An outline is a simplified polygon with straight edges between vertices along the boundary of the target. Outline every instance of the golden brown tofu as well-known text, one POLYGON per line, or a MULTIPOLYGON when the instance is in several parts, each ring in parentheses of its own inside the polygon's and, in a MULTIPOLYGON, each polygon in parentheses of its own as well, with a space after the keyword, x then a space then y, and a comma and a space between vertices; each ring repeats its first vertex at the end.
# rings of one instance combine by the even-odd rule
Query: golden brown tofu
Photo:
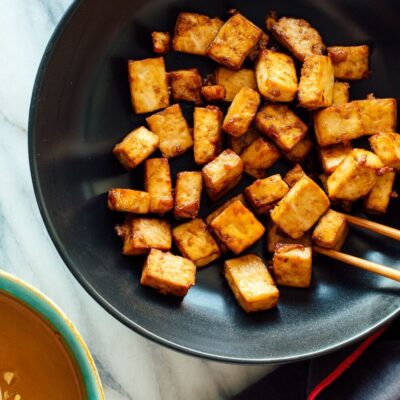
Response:
POLYGON ((353 148, 350 142, 344 142, 337 144, 328 146, 323 148, 319 148, 319 154, 323 170, 329 176, 339 165, 347 155, 351 152, 353 148))
POLYGON ((137 218, 130 216, 128 216, 123 224, 117 226, 116 228, 117 234, 123 239, 123 248, 122 253, 125 255, 139 255, 147 253, 152 248, 166 251, 171 249, 172 237, 170 224, 165 220, 150 218, 137 218))
POLYGON ((193 102, 196 104, 201 104, 201 97, 202 79, 200 74, 197 69, 193 68, 193 69, 182 70, 178 70, 174 71, 168 73, 168 79, 171 90, 171 94, 174 101, 184 101, 193 102))
POLYGON ((195 283, 196 267, 192 261, 182 257, 174 255, 169 252, 163 252, 156 249, 152 249, 145 262, 141 278, 140 284, 154 288, 163 294, 169 294, 181 297, 185 296, 189 290, 195 283))
POLYGON ((261 37, 255 46, 253 47, 248 55, 248 59, 253 62, 258 58, 261 51, 266 49, 269 42, 269 36, 265 33, 263 32, 261 37))
POLYGON ((285 158, 290 161, 290 162, 295 163, 303 162, 307 157, 311 151, 313 147, 313 142, 310 137, 309 135, 305 135, 291 150, 285 153, 284 154, 285 158))
POLYGON ((145 189, 150 195, 150 212, 153 213, 163 214, 171 210, 174 204, 172 192, 172 187, 169 163, 167 158, 152 158, 145 161, 145 189))
POLYGON ((355 101, 358 105, 360 111, 362 128, 365 134, 369 135, 386 131, 391 132, 395 132, 397 124, 397 103, 396 99, 389 98, 385 99, 377 99, 371 96, 368 99, 355 101))
POLYGON ((272 260, 274 277, 277 285, 301 288, 307 288, 311 285, 312 263, 312 251, 311 247, 306 247, 296 244, 283 244, 277 246, 272 260))
POLYGON ((227 149, 212 161, 205 165, 202 170, 204 182, 207 193, 211 200, 215 200, 222 196, 238 184, 242 176, 243 168, 243 163, 240 157, 236 153, 229 149, 227 149))
POLYGON ((145 214, 149 212, 150 204, 150 195, 146 192, 128 189, 112 189, 108 191, 108 207, 110 210, 122 212, 128 212, 138 214, 145 214))
POLYGON ((181 155, 193 146, 193 139, 188 125, 183 115, 179 104, 175 104, 161 111, 146 118, 146 121, 150 128, 159 138, 159 148, 164 158, 171 158, 181 155))
POLYGON ((258 132, 255 128, 250 127, 244 134, 238 137, 231 136, 230 135, 228 139, 229 143, 229 148, 231 148, 236 154, 240 155, 243 150, 252 143, 258 138, 260 137, 259 133, 258 132))
POLYGON ((274 223, 278 225, 281 230, 294 239, 299 238, 313 226, 329 207, 330 201, 322 189, 311 179, 307 176, 304 176, 294 185, 288 193, 271 212, 271 217, 274 223))
POLYGON ((255 71, 257 83, 260 92, 265 99, 275 102, 289 102, 293 100, 296 94, 298 84, 297 80, 297 76, 293 59, 288 55, 271 50, 263 50, 260 53, 255 66, 255 71))
POLYGON ((346 82, 335 82, 333 87, 333 91, 332 104, 344 104, 349 102, 349 89, 350 85, 346 82))
POLYGON ((391 167, 400 172, 400 135, 396 133, 390 132, 383 132, 372 136, 369 139, 370 144, 372 149, 386 166, 391 167))
POLYGON ((291 189, 302 177, 306 175, 303 169, 300 164, 296 164, 295 166, 288 171, 283 179, 291 189))
POLYGON ((298 144, 305 135, 308 129, 307 127, 296 114, 292 112, 288 106, 276 104, 267 104, 256 114, 255 121, 256 127, 263 133, 273 140, 283 151, 290 151, 297 144, 298 144))
POLYGON ((163 57, 151 58, 136 61, 130 60, 128 64, 129 81, 131 94, 131 100, 134 111, 137 114, 152 112, 167 107, 169 104, 169 94, 166 71, 163 57))
POLYGON ((137 128, 131 132, 119 143, 114 147, 113 152, 116 157, 125 168, 130 169, 135 167, 143 161, 159 147, 159 137, 155 134, 142 126, 137 128))
POLYGON ((193 130, 194 148, 194 159, 197 164, 203 165, 213 160, 222 151, 222 112, 217 106, 208 106, 204 108, 200 107, 195 107, 194 114, 194 126, 193 130))
POLYGON ((280 43, 287 48, 298 58, 302 63, 307 56, 316 55, 322 55, 325 50, 325 46, 320 35, 317 30, 312 27, 308 22, 303 19, 290 18, 286 17, 282 17, 272 25, 271 30, 273 37, 280 43))
POLYGON ((328 54, 332 61, 334 68, 335 77, 338 79, 349 80, 358 80, 367 78, 370 74, 369 69, 369 47, 365 44, 360 46, 337 46, 327 47, 328 54))
POLYGON ((226 93, 225 88, 221 85, 206 85, 208 86, 203 86, 201 89, 201 93, 203 97, 206 101, 222 101, 225 99, 226 93))
POLYGON ((207 48, 214 39, 224 22, 218 18, 211 18, 205 15, 194 13, 180 13, 176 22, 172 44, 173 49, 176 51, 192 54, 201 55, 206 55, 207 48))
POLYGON ((213 231, 222 242, 232 251, 237 255, 252 245, 264 234, 265 230, 264 226, 259 222, 252 212, 247 209, 240 200, 236 200, 211 221, 210 226, 213 231))
POLYGON ((239 69, 250 52, 260 39, 262 35, 262 30, 260 29, 242 15, 237 13, 228 19, 219 31, 210 45, 207 50, 207 55, 217 62, 235 70, 239 69))
POLYGON ((249 254, 234 259, 226 260, 224 266, 224 275, 236 299, 243 310, 247 312, 255 312, 270 309, 276 307, 279 297, 279 292, 268 270, 260 257, 253 254, 249 254))
POLYGON ((200 217, 191 221, 185 223, 174 228, 172 232, 174 242, 183 256, 193 261, 198 268, 206 265, 217 259, 222 255, 220 249, 214 238, 208 230, 206 225, 200 217))
POLYGON ((271 167, 280 157, 280 153, 276 147, 271 143, 267 140, 262 137, 259 137, 243 150, 240 156, 243 162, 244 167, 244 171, 249 175, 255 178, 260 179, 266 177, 267 173, 267 169, 271 167))
POLYGON ((196 218, 199 212, 202 187, 202 174, 198 171, 184 171, 177 174, 175 193, 174 216, 177 218, 196 218))
POLYGON ((231 102, 242 87, 247 87, 254 90, 258 90, 254 70, 250 69, 241 69, 237 71, 234 71, 224 67, 219 67, 215 70, 214 75, 215 83, 224 87, 226 92, 224 101, 231 102))
POLYGON ((212 220, 228 207, 229 205, 238 200, 239 201, 245 206, 247 207, 247 204, 244 196, 242 193, 229 199, 225 202, 219 207, 210 213, 205 219, 207 226, 209 226, 212 220))
POLYGON ((336 169, 329 177, 327 181, 328 192, 331 199, 354 201, 364 196, 370 191, 377 181, 379 170, 384 166, 379 158, 373 153, 369 151, 361 149, 353 149, 343 160, 336 169))
POLYGON ((382 214, 386 213, 393 191, 393 187, 396 175, 394 171, 389 171, 379 176, 375 184, 365 198, 364 207, 366 211, 371 214, 382 214))
POLYGON ((331 106, 333 100, 334 72, 332 62, 328 56, 318 55, 307 56, 302 66, 298 92, 299 106, 312 110, 323 107, 331 106))
POLYGON ((286 195, 289 190, 288 185, 283 180, 280 174, 276 174, 266 178, 257 180, 247 187, 245 188, 244 193, 247 200, 254 210, 256 214, 261 214, 265 213, 278 201, 286 195))
POLYGON ((314 229, 312 236, 312 240, 315 245, 325 248, 333 249, 339 252, 346 238, 348 231, 348 224, 345 216, 342 214, 331 209, 329 209, 322 217, 314 229))
POLYGON ((278 244, 296 244, 304 246, 311 246, 311 236, 307 233, 301 237, 297 239, 292 239, 279 229, 278 225, 275 224, 271 221, 268 226, 266 238, 267 240, 267 252, 274 253, 275 249, 278 244))
POLYGON ((223 130, 232 136, 238 137, 244 134, 248 130, 260 103, 260 97, 259 93, 247 87, 243 87, 236 95, 229 108, 223 122, 223 130))
POLYGON ((165 55, 170 49, 171 45, 171 37, 169 33, 170 32, 159 32, 155 31, 150 35, 152 36, 153 48, 153 52, 157 54, 165 55))

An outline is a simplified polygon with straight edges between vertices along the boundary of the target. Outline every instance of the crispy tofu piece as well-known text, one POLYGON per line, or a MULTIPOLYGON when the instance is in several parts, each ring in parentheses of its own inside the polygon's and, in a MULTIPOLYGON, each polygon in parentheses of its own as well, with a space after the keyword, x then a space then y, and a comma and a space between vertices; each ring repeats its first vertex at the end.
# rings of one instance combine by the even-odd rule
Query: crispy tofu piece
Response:
POLYGON ((224 67, 219 67, 215 70, 214 75, 215 83, 224 87, 226 92, 224 101, 231 102, 242 87, 247 87, 254 90, 258 90, 257 85, 255 74, 254 70, 244 68, 237 71, 234 71, 224 67))
POLYGON ((335 82, 333 87, 333 91, 332 104, 344 104, 349 102, 349 89, 350 85, 346 82, 335 82))
POLYGON ((393 191, 393 187, 396 175, 394 171, 389 171, 378 177, 377 181, 365 198, 364 207, 366 211, 371 214, 382 214, 386 213, 393 191))
POLYGON ((207 226, 200 217, 189 222, 187 222, 174 228, 172 232, 173 238, 176 245, 184 257, 191 259, 198 268, 206 265, 217 259, 222 255, 220 249, 214 238, 208 230, 207 226))
POLYGON ((279 227, 282 230, 293 239, 299 238, 313 226, 329 207, 330 201, 322 189, 311 179, 307 176, 304 176, 294 185, 288 193, 271 212, 271 218, 279 227))
POLYGON ((249 203, 257 214, 261 214, 265 213, 278 201, 286 195, 289 189, 288 185, 283 180, 280 174, 276 174, 266 178, 257 180, 247 187, 245 188, 244 193, 249 203))
POLYGON ((243 168, 243 163, 240 157, 236 153, 229 149, 227 149, 212 161, 205 165, 202 170, 204 182, 207 193, 211 200, 215 200, 222 196, 238 184, 242 176, 243 168))
POLYGON ((231 198, 226 201, 219 207, 210 213, 205 219, 207 226, 209 226, 212 220, 217 216, 223 212, 229 205, 238 200, 239 201, 245 206, 247 207, 247 204, 244 196, 242 193, 238 195, 231 198))
POLYGON ((229 108, 223 122, 223 127, 224 131, 233 136, 237 137, 243 135, 248 130, 260 103, 260 97, 259 93, 247 87, 243 87, 236 95, 229 108))
MULTIPOLYGON (((339 200, 331 199, 333 204, 340 206, 345 212, 351 212, 353 203, 351 201, 343 200, 339 200)), ((319 174, 318 177, 325 193, 328 194, 328 187, 327 183, 328 179, 329 176, 325 174, 319 174)))
POLYGON ((171 90, 171 94, 174 101, 184 101, 193 102, 197 105, 201 103, 201 97, 202 79, 200 73, 196 68, 184 70, 185 69, 173 71, 168 73, 168 79, 171 90))
POLYGON ((286 54, 270 50, 262 50, 260 53, 255 65, 255 71, 257 83, 260 92, 265 99, 275 102, 291 102, 295 97, 298 85, 297 76, 295 66, 292 58, 286 54))
POLYGON ((366 195, 372 188, 375 184, 378 178, 378 172, 384 166, 379 158, 373 153, 369 151, 361 149, 353 149, 343 160, 336 169, 329 177, 327 181, 328 192, 331 199, 354 201, 366 195))
POLYGON ((310 137, 309 135, 305 135, 292 149, 284 154, 285 158, 293 163, 296 163, 303 162, 307 157, 311 151, 313 147, 313 142, 310 137))
POLYGON ((253 254, 249 254, 234 259, 226 260, 224 264, 224 275, 236 299, 243 310, 249 313, 258 311, 267 310, 276 307, 279 297, 279 292, 267 268, 260 257, 253 254))
POLYGON ((163 214, 171 210, 174 204, 172 192, 172 187, 169 163, 167 158, 152 158, 145 161, 145 189, 150 195, 150 213, 156 213, 163 214))
POLYGON ((301 141, 307 132, 308 128, 295 113, 293 113, 287 105, 271 104, 267 104, 256 114, 255 121, 256 127, 264 134, 270 138, 284 151, 290 151, 297 144, 301 141))
POLYGON ((129 80, 131 96, 131 100, 134 111, 137 114, 152 112, 169 106, 169 94, 166 71, 163 57, 151 58, 136 61, 130 60, 128 63, 129 80))
POLYGON ((333 66, 331 60, 328 56, 320 55, 307 56, 302 66, 298 92, 299 106, 312 110, 323 107, 331 106, 333 99, 334 75, 333 66))
POLYGON ((170 50, 171 44, 171 37, 169 33, 170 32, 161 32, 155 31, 150 35, 152 36, 153 50, 154 53, 164 55, 170 50))
POLYGON ((174 216, 177 218, 196 218, 199 212, 202 188, 203 185, 201 172, 197 171, 184 171, 177 174, 175 193, 174 216))
POLYGON ((218 32, 214 39, 207 49, 207 55, 217 62, 235 70, 239 69, 250 52, 260 39, 263 33, 264 32, 238 12, 228 19, 218 32))
POLYGON ((236 200, 211 221, 210 226, 213 231, 217 236, 230 250, 236 254, 240 253, 252 245, 264 234, 265 230, 264 226, 259 222, 252 212, 247 209, 240 200, 236 200))
POLYGON ((179 14, 178 18, 176 22, 172 44, 173 49, 176 51, 192 54, 205 56, 207 49, 224 23, 223 21, 218 18, 211 18, 205 15, 194 13, 183 13, 185 12, 179 14))
POLYGON ((267 140, 262 137, 259 137, 243 150, 240 156, 243 162, 244 167, 244 171, 249 175, 255 178, 260 179, 266 177, 267 169, 271 167, 280 157, 280 153, 276 147, 271 143, 267 140))
POLYGON ((208 86, 203 86, 201 89, 201 94, 206 101, 220 101, 224 100, 226 95, 226 91, 224 87, 221 85, 206 85, 208 86))
POLYGON ((108 191, 108 207, 110 210, 122 212, 128 212, 138 214, 145 214, 149 212, 150 204, 150 195, 146 192, 128 189, 112 189, 108 191))
POLYGON ((286 17, 282 17, 272 25, 271 30, 273 37, 280 43, 292 52, 302 63, 307 56, 316 55, 322 55, 325 50, 325 46, 320 35, 317 30, 312 27, 308 22, 303 19, 290 18, 286 17))
POLYGON ((322 217, 319 221, 314 230, 312 236, 312 240, 314 244, 320 247, 337 250, 339 252, 346 238, 348 231, 348 224, 345 216, 342 214, 331 209, 329 209, 322 217))
POLYGON ((391 132, 395 132, 397 124, 397 100, 392 98, 382 99, 377 99, 373 97, 369 97, 368 99, 355 101, 358 105, 360 112, 362 129, 366 135, 378 133, 386 131, 391 132))
POLYGON ((163 252, 156 249, 152 249, 145 262, 141 278, 140 284, 154 288, 163 294, 169 294, 181 297, 184 297, 195 283, 196 267, 192 261, 182 257, 174 255, 169 252, 163 252))
POLYGON ((297 164, 288 171, 283 179, 290 188, 294 186, 302 177, 306 175, 303 169, 300 164, 297 164))
POLYGON ((278 285, 301 288, 307 288, 311 285, 312 263, 312 251, 311 247, 306 247, 296 244, 283 244, 277 246, 272 260, 274 277, 277 284, 278 285))
POLYGON ((222 151, 222 112, 217 106, 208 106, 204 108, 200 107, 195 107, 194 114, 194 126, 193 130, 194 146, 194 159, 197 164, 203 165, 213 160, 222 151))
POLYGON ((113 152, 114 154, 123 166, 128 169, 132 169, 143 161, 159 147, 159 137, 155 134, 142 126, 137 128, 131 132, 119 143, 114 147, 113 152))
POLYGON ((268 227, 267 232, 266 238, 267 244, 267 252, 274 253, 275 249, 278 244, 296 244, 304 246, 311 246, 311 236, 307 233, 301 237, 297 239, 292 239, 279 229, 278 225, 277 225, 271 221, 268 227))
POLYGON ((252 143, 258 138, 260 137, 259 133, 258 132, 255 128, 250 127, 244 134, 238 137, 231 136, 230 135, 228 139, 229 143, 229 148, 231 148, 236 154, 240 155, 244 149, 252 143))
POLYGON ((390 132, 383 132, 372 136, 369 139, 370 144, 372 149, 386 166, 391 167, 400 172, 400 135, 396 133, 390 132))
POLYGON ((329 176, 339 165, 347 155, 351 152, 353 148, 351 142, 344 142, 342 143, 335 144, 323 148, 319 148, 319 154, 323 170, 329 176))
POLYGON ((188 125, 183 115, 179 104, 175 104, 161 111, 146 118, 146 121, 150 128, 160 139, 159 147, 163 157, 168 158, 179 156, 193 146, 193 139, 188 125))
POLYGON ((122 253, 125 255, 137 255, 146 254, 152 248, 166 251, 171 249, 172 237, 170 224, 165 220, 150 218, 139 218, 128 216, 123 224, 117 225, 116 229, 117 233, 123 240, 123 248, 122 253))
POLYGON ((248 55, 248 59, 253 62, 258 58, 261 51, 267 48, 267 46, 269 42, 269 36, 265 33, 263 32, 261 37, 255 46, 253 47, 248 55))
POLYGON ((369 47, 366 45, 361 45, 359 46, 333 46, 327 48, 328 54, 332 61, 334 68, 335 77, 338 79, 349 80, 358 80, 367 78, 370 74, 369 67, 369 47))

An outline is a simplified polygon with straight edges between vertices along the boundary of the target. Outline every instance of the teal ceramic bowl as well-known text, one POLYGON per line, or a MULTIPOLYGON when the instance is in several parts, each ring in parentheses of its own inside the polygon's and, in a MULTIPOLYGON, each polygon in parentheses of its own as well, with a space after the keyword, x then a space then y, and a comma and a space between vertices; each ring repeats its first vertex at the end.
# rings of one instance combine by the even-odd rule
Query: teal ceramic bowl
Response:
POLYGON ((60 308, 44 294, 15 276, 0 270, 0 291, 4 292, 17 299, 22 302, 42 316, 63 338, 70 351, 80 372, 88 400, 104 400, 105 398, 100 378, 93 359, 88 348, 80 334, 72 322, 60 308))

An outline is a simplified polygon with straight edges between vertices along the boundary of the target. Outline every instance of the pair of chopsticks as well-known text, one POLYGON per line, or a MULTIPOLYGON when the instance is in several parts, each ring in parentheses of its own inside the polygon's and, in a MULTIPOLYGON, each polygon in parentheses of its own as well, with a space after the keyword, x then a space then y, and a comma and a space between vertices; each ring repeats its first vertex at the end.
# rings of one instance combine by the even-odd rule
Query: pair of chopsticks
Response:
MULTIPOLYGON (((400 282, 400 270, 394 269, 344 253, 329 249, 322 248, 317 246, 313 246, 313 251, 348 264, 374 273, 400 282)), ((400 241, 400 230, 393 228, 357 217, 346 214, 343 214, 349 223, 393 239, 400 241)))

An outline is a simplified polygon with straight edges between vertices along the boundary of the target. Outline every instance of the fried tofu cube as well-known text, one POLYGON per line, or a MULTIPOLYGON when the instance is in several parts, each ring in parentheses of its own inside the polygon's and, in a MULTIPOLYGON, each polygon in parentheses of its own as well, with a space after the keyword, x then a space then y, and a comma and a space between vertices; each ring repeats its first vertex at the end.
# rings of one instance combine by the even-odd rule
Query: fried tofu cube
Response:
POLYGON ((279 297, 279 292, 267 268, 260 257, 253 254, 249 254, 234 259, 226 260, 224 264, 224 275, 236 299, 243 310, 249 313, 270 309, 276 307, 279 297))
POLYGON ((396 175, 394 171, 389 171, 379 176, 375 184, 365 198, 364 207, 366 211, 371 214, 382 214, 386 213, 393 191, 393 187, 396 175))
POLYGON ((277 285, 301 288, 307 288, 311 285, 312 265, 312 251, 311 247, 306 247, 296 244, 283 244, 277 246, 272 260, 274 277, 277 285))
POLYGON ((284 154, 285 158, 290 161, 290 162, 295 163, 303 162, 307 157, 311 151, 313 147, 313 142, 310 137, 309 135, 305 135, 292 149, 284 154))
POLYGON ((312 110, 323 107, 331 106, 333 99, 334 75, 333 66, 331 60, 328 56, 318 55, 307 56, 302 66, 298 92, 299 106, 312 110))
POLYGON ((346 82, 335 82, 333 88, 333 93, 332 104, 344 104, 349 102, 349 89, 350 85, 346 82))
POLYGON ((150 213, 164 214, 172 209, 174 204, 172 192, 172 187, 169 163, 167 158, 152 158, 145 161, 145 191, 150 194, 150 213))
POLYGON ((207 55, 217 62, 235 70, 239 69, 250 52, 260 39, 262 35, 262 30, 255 25, 238 12, 228 19, 218 32, 214 39, 207 49, 207 55))
POLYGON ((349 80, 358 80, 367 78, 370 74, 369 69, 369 47, 366 45, 361 45, 359 46, 333 46, 327 48, 328 54, 332 61, 334 68, 335 77, 338 79, 349 80))
POLYGON ((292 58, 288 55, 271 50, 263 50, 260 53, 255 65, 255 71, 257 83, 260 92, 265 99, 275 102, 291 102, 295 97, 298 85, 295 66, 292 58))
POLYGON ((189 222, 187 222, 174 228, 172 232, 174 242, 184 257, 191 259, 198 268, 206 265, 217 259, 222 255, 220 249, 214 238, 208 230, 207 226, 200 217, 189 222))
POLYGON ((236 154, 240 155, 244 149, 250 145, 252 143, 258 138, 261 137, 256 129, 250 127, 244 134, 238 137, 231 136, 230 135, 228 139, 229 143, 229 148, 231 148, 236 154))
POLYGON ((267 140, 262 137, 259 137, 243 150, 240 156, 243 162, 244 167, 244 171, 249 175, 255 178, 260 179, 266 177, 267 173, 267 169, 271 167, 280 157, 280 153, 276 147, 271 143, 267 140))
POLYGON ((142 126, 130 132, 120 143, 114 146, 113 152, 114 154, 123 166, 128 169, 132 169, 143 161, 159 147, 159 137, 155 134, 142 126))
POLYGON ((200 74, 198 70, 194 68, 195 69, 179 70, 173 71, 168 73, 168 79, 171 90, 171 94, 174 101, 184 101, 193 102, 196 104, 201 104, 201 97, 202 79, 200 74))
POLYGON ((197 164, 202 165, 214 160, 222 150, 222 112, 217 106, 208 106, 204 108, 200 107, 195 107, 194 114, 194 125, 193 129, 194 147, 194 159, 197 164))
POLYGON ((342 214, 331 209, 329 209, 322 217, 317 224, 313 231, 312 238, 313 243, 320 247, 337 250, 339 252, 346 238, 348 231, 348 224, 345 216, 342 214))
POLYGON ((244 68, 237 71, 234 71, 224 67, 218 67, 214 73, 214 77, 216 84, 224 87, 226 92, 224 101, 231 102, 242 87, 247 87, 254 90, 258 90, 257 85, 255 74, 254 70, 244 68))
POLYGON ((209 226, 212 220, 228 207, 229 205, 238 200, 239 201, 245 206, 247 207, 247 204, 244 196, 242 193, 238 195, 231 198, 226 201, 219 207, 210 213, 205 219, 207 226, 209 226))
POLYGON ((254 62, 258 58, 261 51, 266 49, 269 42, 269 36, 265 33, 263 32, 261 37, 255 46, 253 47, 248 55, 249 60, 254 62))
POLYGON ((293 239, 299 238, 313 226, 329 207, 330 201, 322 189, 311 179, 307 176, 304 176, 294 185, 288 193, 271 212, 271 218, 279 227, 283 231, 293 239))
POLYGON ((224 119, 223 126, 224 131, 233 136, 237 137, 243 135, 248 130, 260 103, 260 97, 259 93, 247 87, 243 87, 236 95, 231 104, 224 119))
POLYGON ((170 50, 171 44, 171 37, 169 33, 170 32, 159 32, 155 31, 150 35, 152 36, 153 50, 154 53, 164 55, 170 50))
POLYGON ((306 20, 286 17, 282 17, 272 25, 271 30, 273 37, 280 43, 292 52, 296 58, 303 62, 307 56, 324 54, 325 46, 320 35, 317 30, 312 27, 306 20))
POLYGON ((130 60, 128 63, 129 80, 131 96, 131 100, 134 111, 137 114, 152 112, 169 106, 169 94, 166 71, 163 57, 151 58, 136 61, 130 60))
POLYGON ((202 174, 198 171, 185 171, 177 173, 177 177, 175 191, 175 195, 174 216, 177 218, 196 218, 199 212, 202 188, 202 174))
POLYGON ((364 134, 368 135, 387 131, 390 132, 395 132, 397 124, 397 103, 396 99, 389 98, 385 99, 378 99, 371 96, 365 100, 359 100, 355 101, 359 107, 361 118, 361 123, 364 134))
POLYGON ((290 151, 297 144, 301 141, 306 134, 308 128, 294 112, 286 105, 272 104, 267 104, 256 114, 255 121, 256 127, 264 134, 270 138, 284 151, 290 151))
POLYGON ((180 13, 176 22, 172 44, 173 49, 176 51, 192 54, 205 56, 207 49, 224 23, 223 21, 218 18, 211 18, 205 15, 194 13, 187 13, 183 12, 180 13))
POLYGON ((266 236, 267 242, 267 251, 274 254, 275 249, 278 244, 296 244, 301 245, 306 247, 311 245, 311 236, 307 233, 301 237, 297 239, 293 239, 288 236, 282 232, 278 226, 271 221, 268 227, 266 236))
POLYGON ((215 200, 221 197, 238 184, 242 176, 243 168, 243 163, 240 157, 236 153, 229 149, 227 149, 212 161, 205 165, 202 170, 204 182, 207 193, 211 200, 215 200))
POLYGON ((288 185, 283 180, 280 174, 276 174, 266 178, 257 180, 247 187, 245 188, 244 193, 249 203, 257 214, 261 214, 265 213, 278 201, 286 195, 289 190, 288 185))
POLYGON ((179 156, 193 146, 193 139, 188 125, 183 115, 179 104, 175 104, 147 118, 146 121, 150 128, 159 138, 159 148, 163 157, 168 158, 179 156))
POLYGON ((375 184, 378 178, 378 171, 384 166, 379 158, 372 152, 362 149, 353 149, 344 159, 329 177, 327 182, 329 197, 332 199, 354 201, 366 195, 372 188, 375 184))
POLYGON ((170 294, 180 297, 184 297, 195 283, 196 267, 193 262, 185 258, 178 256, 176 256, 169 252, 163 252, 156 249, 152 249, 145 262, 141 278, 140 284, 154 288, 163 294, 170 294))
POLYGON ((319 154, 323 170, 326 174, 330 175, 339 165, 347 155, 351 152, 353 148, 350 142, 344 142, 325 147, 319 149, 319 154))
POLYGON ((283 179, 290 188, 294 186, 302 177, 306 175, 303 169, 300 164, 296 164, 295 166, 288 171, 283 179))
POLYGON ((400 134, 395 133, 391 132, 383 132, 372 136, 369 139, 370 144, 372 149, 386 166, 391 167, 400 172, 400 134))
POLYGON ((222 101, 224 100, 226 95, 226 91, 224 87, 221 85, 206 85, 208 86, 203 86, 201 89, 201 94, 206 101, 222 101))
POLYGON ((123 224, 117 226, 116 228, 117 234, 123 239, 123 249, 122 253, 125 255, 138 255, 145 254, 153 248, 166 251, 171 249, 172 240, 170 224, 165 220, 150 218, 139 218, 128 216, 123 224))
POLYGON ((110 210, 122 212, 128 212, 138 214, 145 214, 149 212, 150 204, 150 195, 146 192, 128 189, 112 189, 108 191, 108 207, 110 210))

